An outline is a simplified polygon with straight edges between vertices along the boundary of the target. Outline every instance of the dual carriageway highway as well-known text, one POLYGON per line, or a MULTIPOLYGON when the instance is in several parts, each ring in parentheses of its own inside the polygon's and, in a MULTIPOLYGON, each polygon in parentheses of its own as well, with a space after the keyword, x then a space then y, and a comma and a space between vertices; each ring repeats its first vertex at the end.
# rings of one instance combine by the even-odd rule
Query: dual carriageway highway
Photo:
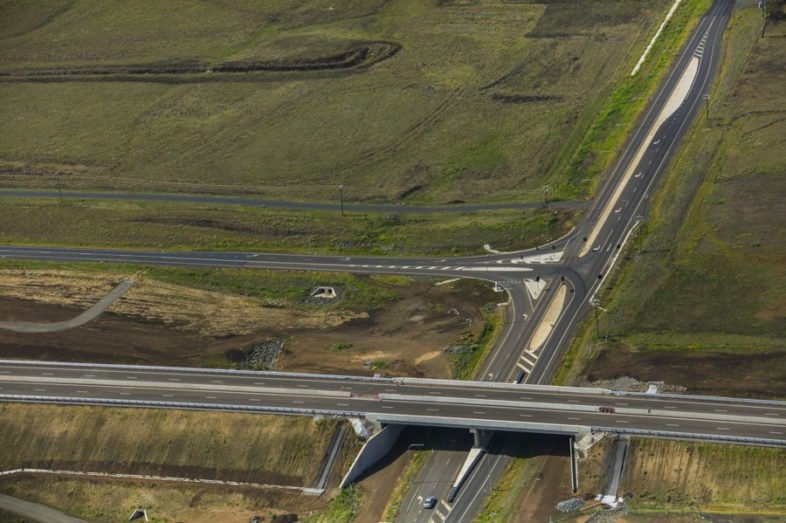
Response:
POLYGON ((525 385, 479 381, 465 382, 411 378, 363 377, 168 367, 58 363, 0 359, 0 400, 10 401, 132 406, 282 413, 300 415, 332 415, 369 418, 383 423, 408 424, 574 435, 588 429, 616 433, 740 442, 786 447, 786 402, 745 399, 615 392, 603 389, 525 385))

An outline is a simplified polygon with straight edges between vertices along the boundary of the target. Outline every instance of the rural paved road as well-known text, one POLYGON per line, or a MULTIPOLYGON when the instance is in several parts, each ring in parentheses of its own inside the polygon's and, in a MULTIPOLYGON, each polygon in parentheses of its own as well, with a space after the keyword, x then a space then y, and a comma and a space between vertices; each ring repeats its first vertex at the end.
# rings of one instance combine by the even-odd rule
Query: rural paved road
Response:
POLYGON ((61 512, 41 504, 34 503, 6 495, 0 494, 0 509, 36 521, 44 523, 84 523, 83 520, 71 517, 61 512))

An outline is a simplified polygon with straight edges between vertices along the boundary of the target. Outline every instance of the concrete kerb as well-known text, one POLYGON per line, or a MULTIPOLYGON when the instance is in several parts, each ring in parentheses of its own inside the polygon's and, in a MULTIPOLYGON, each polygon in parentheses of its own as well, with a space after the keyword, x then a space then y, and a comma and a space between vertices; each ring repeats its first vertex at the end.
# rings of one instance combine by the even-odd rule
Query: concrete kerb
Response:
MULTIPOLYGON (((522 255, 528 253, 540 253, 542 248, 544 250, 552 245, 556 245, 568 238, 575 232, 577 226, 574 226, 561 236, 552 241, 548 241, 547 243, 521 250, 509 251, 497 251, 497 254, 502 255, 522 255)), ((483 254, 481 255, 467 256, 468 259, 485 259, 489 254, 483 254)), ((559 201, 555 201, 551 204, 555 204, 558 206, 559 201)))
POLYGON ((446 500, 450 503, 454 500, 464 482, 486 451, 485 448, 473 447, 469 452, 456 478, 453 483, 451 490, 446 500))

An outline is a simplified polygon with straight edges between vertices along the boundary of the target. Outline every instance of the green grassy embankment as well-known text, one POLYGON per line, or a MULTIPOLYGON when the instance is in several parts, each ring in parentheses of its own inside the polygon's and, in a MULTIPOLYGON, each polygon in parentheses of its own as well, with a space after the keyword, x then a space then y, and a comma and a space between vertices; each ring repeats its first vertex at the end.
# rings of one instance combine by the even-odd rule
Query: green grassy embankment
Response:
MULTIPOLYGON (((2 404, 0 408, 0 437, 5 449, 0 458, 0 469, 49 468, 64 470, 199 478, 308 487, 316 475, 338 421, 246 414, 12 404, 2 404)), ((206 514, 221 514, 224 521, 247 521, 254 513, 269 516, 285 513, 295 513, 301 516, 324 509, 325 500, 291 491, 270 489, 263 491, 241 487, 201 486, 140 480, 107 480, 25 475, 4 478, 0 483, 2 493, 45 504, 92 521, 121 520, 136 506, 146 507, 155 521, 207 521, 206 514)), ((333 480, 349 465, 360 444, 349 437, 335 467, 333 480)))
MULTIPOLYGON (((584 135, 573 135, 566 141, 565 151, 554 166, 560 174, 558 187, 554 189, 564 198, 590 195, 596 190, 602 175, 612 165, 649 100, 661 83, 679 50, 700 18, 712 4, 711 0, 696 0, 682 3, 664 29, 636 76, 628 75, 639 57, 631 55, 629 63, 625 63, 626 73, 609 93, 597 102, 599 107, 584 135)), ((654 35, 657 26, 651 28, 654 35)))
POLYGON ((346 212, 343 218, 336 212, 275 211, 253 207, 86 200, 82 201, 34 200, 2 197, 3 212, 0 216, 0 240, 17 244, 78 245, 176 250, 193 249, 245 251, 255 250, 309 253, 403 255, 461 255, 482 253, 485 242, 500 250, 512 250, 535 245, 560 237, 574 225, 575 212, 544 209, 475 212, 463 214, 426 214, 366 213, 346 212))
POLYGON ((518 456, 512 458, 503 476, 492 488, 484 504, 482 511, 475 520, 479 523, 492 523, 500 521, 514 521, 517 509, 516 501, 521 496, 523 491, 535 478, 537 470, 537 456, 531 455, 532 439, 524 438, 525 443, 519 444, 514 451, 518 456))
POLYGON ((786 284, 786 246, 781 231, 786 229, 786 214, 779 203, 786 189, 782 174, 786 169, 786 148, 781 146, 786 127, 782 64, 786 55, 786 46, 782 37, 786 24, 771 25, 765 38, 759 38, 761 18, 756 8, 738 10, 733 17, 725 44, 725 62, 707 113, 701 115, 655 201, 642 240, 628 247, 627 259, 615 282, 600 295, 608 313, 600 316, 601 335, 610 337, 605 343, 594 342, 594 328, 588 329, 573 351, 581 362, 563 374, 563 380, 583 373, 588 381, 628 374, 643 380, 659 380, 688 386, 690 392, 786 398, 786 284))
POLYGON ((308 516, 302 520, 306 523, 350 523, 355 517, 362 499, 362 494, 359 488, 355 484, 340 490, 335 498, 331 500, 326 510, 320 512, 312 516, 308 516))
POLYGON ((470 335, 465 336, 457 345, 461 347, 461 352, 452 357, 451 366, 451 372, 453 379, 467 380, 483 378, 477 375, 481 364, 494 346, 503 319, 497 307, 484 314, 484 324, 476 339, 470 335))
POLYGON ((580 16, 566 3, 426 3, 415 0, 380 1, 320 0, 306 4, 293 0, 225 5, 181 0, 130 5, 87 0, 41 4, 2 3, 0 72, 16 74, 0 81, 0 118, 12 123, 0 143, 3 185, 56 187, 58 181, 66 189, 95 188, 206 192, 245 192, 282 198, 334 200, 335 186, 342 183, 348 200, 423 201, 543 199, 543 185, 562 177, 562 169, 550 169, 566 151, 564 136, 583 137, 598 109, 598 101, 626 74, 668 3, 597 0, 583 5, 580 16), (359 48, 369 42, 384 42, 401 47, 398 53, 369 67, 224 73, 221 64, 259 61, 295 65, 359 48), (205 63, 215 71, 180 75, 168 71, 205 63), (111 72, 139 66, 151 68, 145 76, 111 72), (108 74, 86 74, 107 67, 108 74))

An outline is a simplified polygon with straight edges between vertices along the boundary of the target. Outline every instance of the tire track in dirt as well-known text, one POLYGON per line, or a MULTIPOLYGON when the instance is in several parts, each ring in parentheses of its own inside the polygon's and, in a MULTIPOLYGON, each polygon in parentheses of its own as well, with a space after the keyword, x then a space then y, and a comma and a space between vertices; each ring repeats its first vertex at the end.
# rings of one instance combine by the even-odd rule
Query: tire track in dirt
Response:
POLYGON ((13 71, 0 71, 0 80, 45 81, 68 81, 85 78, 94 81, 108 80, 113 81, 123 80, 129 78, 137 81, 142 78, 152 81, 161 80, 169 76, 192 75, 232 75, 261 72, 315 72, 335 70, 363 70, 394 56, 401 50, 401 45, 395 42, 379 41, 356 42, 352 48, 345 52, 311 58, 269 61, 244 61, 228 62, 212 65, 205 61, 197 60, 177 62, 121 65, 54 67, 13 71))
POLYGON ((379 148, 370 150, 364 153, 340 169, 340 171, 345 172, 351 168, 357 168, 381 161, 387 155, 391 154, 405 144, 426 133, 449 108, 456 104, 464 90, 460 89, 455 89, 432 111, 400 134, 387 144, 379 148))

